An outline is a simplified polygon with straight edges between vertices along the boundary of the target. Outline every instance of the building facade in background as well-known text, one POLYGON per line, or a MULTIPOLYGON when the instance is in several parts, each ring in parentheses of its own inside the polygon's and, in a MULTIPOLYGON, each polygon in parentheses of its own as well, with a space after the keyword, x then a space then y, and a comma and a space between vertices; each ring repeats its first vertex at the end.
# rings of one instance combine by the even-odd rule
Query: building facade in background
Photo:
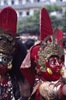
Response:
POLYGON ((44 5, 54 4, 55 3, 63 8, 63 11, 65 11, 66 7, 65 9, 66 5, 66 0, 0 0, 0 10, 3 8, 7 6, 11 6, 12 7, 17 11, 18 19, 21 19, 28 16, 32 16, 37 9, 40 8, 44 7, 44 5))

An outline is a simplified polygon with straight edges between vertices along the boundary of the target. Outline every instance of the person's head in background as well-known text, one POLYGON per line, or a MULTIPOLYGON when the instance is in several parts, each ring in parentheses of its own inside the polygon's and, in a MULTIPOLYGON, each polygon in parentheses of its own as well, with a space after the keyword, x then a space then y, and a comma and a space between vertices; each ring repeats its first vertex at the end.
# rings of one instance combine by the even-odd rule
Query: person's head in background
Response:
POLYGON ((25 45, 28 51, 33 45, 34 45, 35 41, 34 39, 28 39, 25 43, 25 45))

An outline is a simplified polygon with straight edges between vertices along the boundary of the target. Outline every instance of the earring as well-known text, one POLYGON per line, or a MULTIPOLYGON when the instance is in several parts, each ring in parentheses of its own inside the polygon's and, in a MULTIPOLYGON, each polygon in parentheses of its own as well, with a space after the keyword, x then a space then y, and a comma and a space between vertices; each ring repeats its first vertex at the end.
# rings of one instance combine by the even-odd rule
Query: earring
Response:
POLYGON ((7 67, 9 70, 12 69, 12 63, 10 61, 7 66, 7 67))

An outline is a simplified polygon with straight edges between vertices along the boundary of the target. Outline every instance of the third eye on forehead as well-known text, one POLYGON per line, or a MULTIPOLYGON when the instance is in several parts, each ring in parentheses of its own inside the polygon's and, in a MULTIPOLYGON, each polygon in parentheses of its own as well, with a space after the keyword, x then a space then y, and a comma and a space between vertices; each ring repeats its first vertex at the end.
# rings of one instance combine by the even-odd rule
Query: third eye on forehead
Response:
POLYGON ((4 53, 0 53, 0 57, 1 56, 3 55, 8 56, 8 55, 4 53))
POLYGON ((8 55, 3 53, 0 53, 0 58, 4 57, 8 57, 8 55))

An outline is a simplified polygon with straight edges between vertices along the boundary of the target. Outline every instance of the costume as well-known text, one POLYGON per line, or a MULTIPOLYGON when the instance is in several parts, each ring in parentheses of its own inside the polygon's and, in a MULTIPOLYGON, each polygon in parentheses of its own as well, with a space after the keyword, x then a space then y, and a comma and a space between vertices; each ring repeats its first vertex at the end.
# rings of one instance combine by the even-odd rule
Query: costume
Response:
POLYGON ((16 33, 17 20, 17 16, 16 12, 13 8, 9 7, 7 7, 3 9, 2 10, 0 13, 0 100, 26 100, 24 99, 28 96, 23 92, 27 92, 23 90, 27 88, 25 87, 29 87, 27 86, 27 82, 23 76, 20 72, 20 69, 19 68, 21 63, 26 55, 27 51, 24 46, 21 42, 21 40, 17 38, 19 38, 19 35, 14 33, 16 33), (22 56, 19 55, 21 54, 22 56), (26 81, 26 85, 25 83, 26 81))
POLYGON ((31 86, 32 87, 33 87, 31 95, 30 100, 57 100, 55 99, 60 100, 64 100, 66 99, 66 95, 64 91, 64 87, 66 86, 64 81, 62 80, 64 79, 65 81, 65 77, 63 78, 63 77, 65 74, 64 70, 66 71, 65 67, 63 67, 63 63, 64 61, 62 57, 63 57, 64 53, 63 52, 62 44, 59 44, 59 40, 63 38, 63 34, 62 34, 61 30, 57 29, 54 31, 53 31, 51 23, 47 10, 44 7, 41 11, 41 17, 40 15, 41 20, 40 27, 41 34, 40 36, 41 42, 38 44, 32 47, 28 53, 21 66, 21 70, 23 74, 29 82, 31 86), (60 36, 59 34, 60 32, 60 36), (62 61, 61 59, 62 58, 62 61))

